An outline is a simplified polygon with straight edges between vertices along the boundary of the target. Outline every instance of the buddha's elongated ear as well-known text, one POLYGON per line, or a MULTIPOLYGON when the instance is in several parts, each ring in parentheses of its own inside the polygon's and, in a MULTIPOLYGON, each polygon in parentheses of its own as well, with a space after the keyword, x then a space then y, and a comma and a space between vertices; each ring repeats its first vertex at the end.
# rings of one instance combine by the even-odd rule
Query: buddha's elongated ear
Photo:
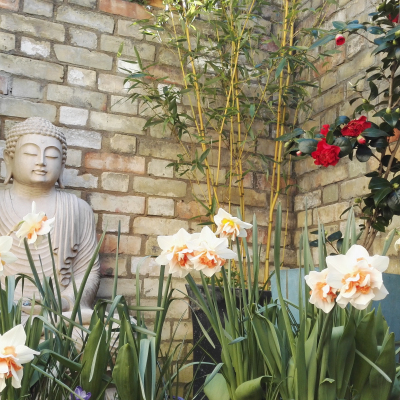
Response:
POLYGON ((60 175, 57 181, 59 185, 60 188, 63 189, 65 188, 63 180, 63 176, 65 165, 65 163, 63 163, 61 169, 60 175))
POLYGON ((12 169, 13 159, 8 153, 6 149, 4 152, 4 159, 6 166, 6 174, 4 182, 4 184, 9 184, 12 178, 12 169))

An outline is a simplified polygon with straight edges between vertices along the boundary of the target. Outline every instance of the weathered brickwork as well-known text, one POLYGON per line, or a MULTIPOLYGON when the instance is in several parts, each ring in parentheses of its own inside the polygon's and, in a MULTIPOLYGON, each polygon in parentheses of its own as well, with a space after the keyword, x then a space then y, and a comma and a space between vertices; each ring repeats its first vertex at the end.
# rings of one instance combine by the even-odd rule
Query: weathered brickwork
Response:
MULTIPOLYGON (((182 84, 182 76, 175 59, 156 40, 146 39, 132 22, 150 16, 144 7, 135 3, 119 0, 0 0, 0 148, 1 176, 5 175, 5 166, 1 159, 6 130, 15 123, 31 116, 43 116, 62 128, 67 138, 69 148, 64 180, 68 190, 79 196, 91 205, 95 213, 99 236, 104 228, 108 232, 101 250, 101 269, 103 276, 98 297, 110 297, 113 283, 118 222, 121 221, 121 232, 119 274, 119 293, 133 299, 135 292, 135 277, 141 256, 159 254, 156 238, 159 234, 171 235, 182 227, 191 231, 199 231, 198 221, 190 219, 205 212, 194 199, 192 193, 204 195, 203 177, 199 176, 202 185, 194 185, 166 166, 183 150, 169 131, 164 132, 157 125, 143 131, 148 115, 137 101, 127 102, 128 94, 124 81, 128 71, 138 70, 136 65, 125 61, 135 61, 134 46, 138 49, 144 62, 151 63, 159 60, 163 65, 152 66, 152 73, 158 77, 170 76, 166 83, 182 84), (124 43, 122 57, 117 57, 119 46, 124 43)), ((270 188, 261 172, 245 175, 246 219, 250 221, 254 212, 258 217, 260 240, 264 240, 268 219, 267 200, 270 188)), ((143 305, 154 305, 157 289, 159 268, 154 264, 154 258, 148 258, 141 267, 143 305)), ((182 314, 184 323, 179 327, 177 340, 191 334, 188 305, 183 300, 172 303, 165 339, 169 338, 182 314)), ((259 150, 268 155, 273 154, 274 143, 267 135, 258 143, 259 150)), ((221 176, 225 175, 230 155, 223 153, 221 176)), ((185 293, 184 280, 174 279, 174 286, 185 293)), ((238 190, 234 188, 233 213, 239 200, 238 190)), ((267 10, 263 23, 270 26, 267 10)), ((189 104, 185 100, 180 106, 189 110, 189 104)), ((262 121, 258 121, 259 129, 264 129, 262 121)), ((188 150, 193 150, 190 144, 185 142, 188 150)), ((221 188, 220 193, 223 199, 225 189, 221 188)), ((183 297, 178 291, 175 297, 183 297)))
MULTIPOLYGON (((315 166, 312 157, 295 164, 296 181, 300 188, 294 202, 297 221, 297 229, 294 240, 297 245, 301 233, 300 228, 305 227, 305 199, 308 206, 307 222, 310 227, 314 228, 318 225, 318 220, 324 223, 328 232, 332 233, 340 229, 343 233, 346 219, 346 214, 341 217, 342 212, 353 203, 354 199, 368 193, 368 183, 370 179, 365 177, 366 173, 376 170, 376 163, 373 158, 367 163, 359 163, 356 158, 350 162, 347 158, 341 159, 337 165, 326 168, 315 166)), ((379 58, 371 55, 373 45, 359 36, 354 35, 348 38, 345 45, 337 48, 340 52, 332 57, 316 64, 317 69, 322 74, 316 78, 321 84, 321 95, 313 91, 312 102, 313 112, 312 119, 303 125, 307 129, 313 126, 320 128, 323 124, 331 124, 338 115, 351 115, 359 102, 350 106, 348 102, 353 96, 349 82, 355 83, 364 73, 366 69, 373 65, 377 65, 379 58)), ((342 21, 357 19, 361 22, 368 20, 368 14, 376 10, 377 0, 340 0, 337 6, 331 5, 328 14, 328 19, 323 26, 328 29, 332 28, 332 21, 338 20, 342 21)), ((393 245, 387 255, 392 256, 388 272, 395 273, 400 273, 400 264, 393 245)), ((382 251, 385 234, 378 234, 371 251, 378 254, 382 251)), ((390 229, 400 226, 400 219, 395 217, 390 229)), ((315 0, 306 2, 315 7, 319 5, 322 1, 315 0)), ((334 42, 330 43, 329 48, 334 48, 334 42)), ((369 119, 373 120, 372 115, 368 115, 369 119)), ((367 38, 373 40, 373 35, 367 38)), ((309 20, 303 24, 310 24, 309 20)))

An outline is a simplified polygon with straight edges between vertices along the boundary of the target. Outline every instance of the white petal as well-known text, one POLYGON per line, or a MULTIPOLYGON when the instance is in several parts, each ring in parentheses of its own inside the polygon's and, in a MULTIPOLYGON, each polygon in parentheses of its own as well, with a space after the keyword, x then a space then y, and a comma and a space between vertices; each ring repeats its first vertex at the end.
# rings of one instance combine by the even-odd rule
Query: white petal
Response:
POLYGON ((26 334, 24 329, 22 325, 20 324, 19 324, 3 334, 0 338, 0 350, 4 349, 4 347, 10 346, 14 346, 15 348, 20 345, 25 345, 26 338, 26 334))
POLYGON ((6 264, 10 264, 16 262, 18 259, 13 253, 9 252, 2 252, 1 254, 1 258, 6 264))
POLYGON ((389 264, 389 257, 385 256, 375 255, 372 257, 370 257, 370 260, 371 266, 380 272, 383 272, 388 268, 389 264))
POLYGON ((375 295, 374 300, 375 301, 381 300, 385 298, 389 293, 384 285, 382 285, 379 289, 375 289, 373 290, 375 295))
POLYGON ((158 244, 161 249, 164 250, 168 250, 172 248, 173 246, 174 241, 172 236, 158 236, 157 239, 158 244))
POLYGON ((15 388, 21 388, 21 382, 23 375, 23 369, 16 371, 12 368, 11 367, 12 377, 12 386, 15 388))
POLYGON ((357 259, 363 258, 367 259, 369 258, 369 254, 368 252, 363 246, 359 245, 354 245, 347 251, 346 256, 350 258, 350 260, 354 260, 354 262, 357 262, 357 259))
POLYGON ((0 253, 8 252, 11 249, 13 241, 12 237, 8 236, 1 236, 0 239, 0 253))
POLYGON ((350 272, 353 266, 353 264, 349 262, 349 258, 345 255, 339 254, 340 255, 330 256, 326 257, 327 266, 329 271, 332 267, 333 268, 338 272, 344 275, 345 275, 350 272))

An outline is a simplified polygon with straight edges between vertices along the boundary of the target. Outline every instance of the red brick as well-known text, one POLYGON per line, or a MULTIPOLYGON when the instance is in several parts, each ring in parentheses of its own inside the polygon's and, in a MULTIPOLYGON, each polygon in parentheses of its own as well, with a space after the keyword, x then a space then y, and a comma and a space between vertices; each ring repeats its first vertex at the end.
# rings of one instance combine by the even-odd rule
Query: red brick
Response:
POLYGON ((15 11, 18 11, 19 7, 19 0, 0 0, 0 8, 3 8, 15 11))
POLYGON ((85 167, 87 168, 98 169, 106 171, 130 172, 138 174, 145 174, 145 159, 142 157, 131 157, 123 156, 111 153, 103 153, 101 154, 92 152, 85 155, 85 167))
MULTIPOLYGON (((205 209, 197 202, 196 201, 186 202, 183 200, 177 202, 177 217, 183 219, 189 219, 199 215, 203 215, 205 211, 205 209)), ((203 220, 208 220, 208 217, 204 217, 203 220)))
MULTIPOLYGON (((131 236, 121 235, 120 238, 119 250, 119 254, 127 254, 136 255, 140 253, 141 242, 141 238, 136 236, 131 236)), ((115 253, 117 246, 117 235, 111 235, 107 234, 105 237, 100 250, 101 253, 115 253)))
POLYGON ((175 84, 183 85, 183 78, 182 73, 180 69, 164 65, 155 65, 150 67, 146 70, 151 74, 154 75, 154 79, 167 78, 163 80, 164 83, 175 84))
POLYGON ((144 7, 138 4, 122 0, 99 0, 99 9, 104 12, 115 14, 135 19, 147 19, 152 15, 146 11, 144 7))
MULTIPOLYGON (((272 178, 270 175, 267 182, 266 175, 264 174, 256 174, 256 178, 255 187, 256 190, 267 190, 269 191, 271 187, 272 178)), ((281 177, 280 188, 281 190, 285 188, 286 188, 287 185, 292 185, 296 183, 293 179, 285 178, 281 177)), ((276 188, 276 179, 274 183, 274 184, 276 188)))
POLYGON ((345 59, 345 50, 343 45, 342 48, 338 49, 340 52, 332 55, 331 57, 326 57, 322 60, 318 62, 315 66, 318 70, 318 74, 314 72, 314 77, 318 78, 321 74, 322 75, 336 66, 343 63, 345 59))

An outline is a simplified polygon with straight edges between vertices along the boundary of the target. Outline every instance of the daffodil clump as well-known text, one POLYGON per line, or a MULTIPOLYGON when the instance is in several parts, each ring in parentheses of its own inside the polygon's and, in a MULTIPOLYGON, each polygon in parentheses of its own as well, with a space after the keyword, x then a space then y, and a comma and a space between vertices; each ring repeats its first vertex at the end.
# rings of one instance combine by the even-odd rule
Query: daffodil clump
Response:
POLYGON ((237 260, 237 254, 229 248, 229 243, 228 239, 234 240, 238 237, 247 237, 246 229, 250 229, 252 225, 244 222, 228 213, 220 208, 214 219, 217 229, 215 233, 208 227, 204 227, 200 233, 189 234, 185 229, 181 229, 175 234, 171 236, 159 236, 157 240, 162 252, 156 261, 159 265, 169 265, 169 273, 174 276, 182 278, 194 270, 202 271, 208 278, 221 271, 221 269, 229 259, 237 260))

